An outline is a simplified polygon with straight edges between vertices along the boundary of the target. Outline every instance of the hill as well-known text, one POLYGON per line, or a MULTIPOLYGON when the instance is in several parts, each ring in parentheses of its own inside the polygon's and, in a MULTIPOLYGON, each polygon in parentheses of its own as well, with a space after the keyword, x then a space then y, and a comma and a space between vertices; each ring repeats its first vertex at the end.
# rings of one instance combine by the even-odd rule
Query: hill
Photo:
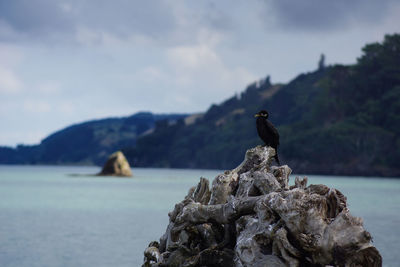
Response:
POLYGON ((361 56, 353 66, 338 65, 325 67, 320 61, 318 70, 300 75, 285 85, 271 84, 269 78, 251 85, 239 96, 235 96, 218 105, 212 105, 203 116, 189 124, 182 120, 173 125, 161 124, 156 127, 153 133, 139 138, 135 147, 125 148, 125 154, 134 166, 151 166, 160 167, 229 169, 239 164, 246 149, 261 143, 255 130, 254 114, 261 109, 267 109, 270 114, 270 119, 277 127, 280 133, 281 143, 279 154, 282 162, 293 167, 295 173, 346 175, 363 175, 400 176, 400 136, 400 34, 386 35, 383 42, 365 45, 361 56))
POLYGON ((19 145, 15 148, 4 147, 0 147, 0 163, 11 164, 80 164, 91 165, 93 164, 102 165, 110 154, 115 151, 128 146, 135 146, 136 139, 140 136, 151 132, 157 123, 173 123, 178 119, 184 118, 188 115, 182 114, 153 114, 149 112, 141 112, 128 117, 114 118, 109 118, 89 121, 73 125, 54 133, 42 140, 41 144, 30 146, 19 145))

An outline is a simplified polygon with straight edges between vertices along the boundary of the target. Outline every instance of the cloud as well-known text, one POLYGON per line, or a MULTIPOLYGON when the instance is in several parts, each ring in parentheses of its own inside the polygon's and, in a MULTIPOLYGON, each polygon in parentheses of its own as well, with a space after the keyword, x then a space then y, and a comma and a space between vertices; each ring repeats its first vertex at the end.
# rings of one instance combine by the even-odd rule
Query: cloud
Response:
POLYGON ((105 0, 87 1, 65 0, 16 0, 10 1, 4 0, 0 0, 0 40, 7 41, 23 40, 28 39, 40 41, 47 40, 56 40, 69 43, 75 41, 73 38, 82 34, 77 34, 78 30, 87 29, 85 33, 92 32, 99 33, 106 33, 117 36, 122 39, 128 38, 132 35, 138 34, 142 34, 162 39, 175 28, 175 19, 166 1, 139 1, 121 0, 111 1, 105 0))
POLYGON ((169 78, 167 74, 162 70, 156 67, 152 66, 148 66, 139 71, 135 74, 135 78, 138 80, 155 85, 158 83, 166 82, 169 78))
POLYGON ((397 3, 395 0, 337 0, 333 1, 325 0, 306 0, 302 1, 282 0, 264 0, 266 11, 263 16, 270 22, 272 16, 277 25, 282 28, 288 30, 320 31, 343 30, 347 27, 359 24, 375 24, 385 18, 392 5, 397 3))
POLYGON ((323 0, 307 0, 297 1, 287 0, 231 1, 224 0, 216 1, 207 0, 203 1, 164 0, 154 1, 130 0, 93 0, 89 1, 67 0, 12 0, 0 0, 0 41, 33 40, 40 42, 56 41, 64 43, 74 42, 85 45, 101 44, 106 41, 119 39, 128 42, 138 41, 133 36, 139 36, 157 41, 162 45, 175 45, 179 43, 192 44, 199 28, 205 28, 212 29, 221 33, 229 33, 235 35, 246 36, 246 32, 241 32, 245 28, 257 26, 258 22, 264 22, 263 34, 267 33, 276 26, 285 30, 293 30, 325 32, 342 30, 355 25, 376 24, 384 19, 393 6, 397 4, 397 0, 337 0, 333 1, 323 0))
POLYGON ((20 63, 23 57, 22 53, 18 49, 11 46, 2 44, 0 42, 0 93, 4 95, 5 94, 15 94, 21 92, 23 87, 23 83, 19 76, 15 70, 20 63))
POLYGON ((124 36, 128 36, 134 33, 139 33, 153 36, 153 38, 168 32, 173 29, 175 24, 174 17, 170 11, 169 5, 164 1, 119 0, 119 1, 100 0, 95 3, 88 1, 84 2, 80 7, 76 9, 78 14, 79 19, 83 24, 96 29, 100 28, 113 33, 124 36))
POLYGON ((6 38, 11 36, 11 31, 15 31, 13 37, 17 37, 21 38, 25 36, 33 39, 40 38, 44 36, 53 36, 62 33, 70 32, 74 30, 74 24, 73 17, 69 16, 60 6, 59 1, 43 0, 37 0, 33 1, 25 0, 16 0, 14 1, 0 0, 0 21, 3 26, 3 31, 0 31, 0 38, 4 41, 6 38), (8 32, 8 35, 5 34, 5 28, 8 32))
POLYGON ((7 94, 13 94, 18 93, 20 92, 22 87, 22 83, 19 79, 15 73, 8 69, 3 68, 5 67, 0 66, 0 93, 7 94))
POLYGON ((69 115, 74 114, 76 112, 76 108, 74 104, 70 102, 66 101, 64 101, 59 104, 58 104, 56 108, 58 112, 69 115))
POLYGON ((56 94, 61 92, 61 83, 57 81, 49 80, 48 81, 44 81, 40 83, 37 87, 39 92, 45 95, 51 95, 56 94))
POLYGON ((233 6, 231 1, 222 0, 218 2, 208 1, 159 0, 155 1, 129 0, 90 0, 86 1, 72 0, 15 0, 11 1, 0 0, 0 41, 13 42, 31 40, 42 43, 76 43, 86 45, 100 44, 108 38, 120 39, 125 42, 131 42, 138 41, 137 38, 151 39, 163 45, 175 45, 179 43, 191 43, 196 36, 198 28, 210 28, 221 32, 233 30, 234 26, 241 24, 237 20, 241 15, 242 7, 254 5, 250 3, 241 4, 236 0, 233 6))
POLYGON ((36 144, 40 142, 43 138, 45 136, 49 133, 48 132, 41 130, 33 130, 35 131, 30 130, 28 131, 14 130, 7 129, 1 132, 0 133, 0 146, 7 145, 9 145, 11 142, 16 145, 19 144, 36 144), (23 140, 23 142, 20 141, 23 140))
POLYGON ((27 112, 30 113, 37 114, 44 113, 48 113, 53 110, 52 109, 51 104, 44 100, 32 99, 27 99, 29 100, 25 100, 22 104, 22 109, 27 112))
POLYGON ((194 70, 200 68, 205 68, 214 64, 220 65, 221 63, 218 57, 214 51, 207 45, 203 44, 204 45, 188 46, 183 46, 171 48, 167 53, 169 58, 175 65, 179 66, 183 69, 181 70, 188 69, 194 70))
POLYGON ((167 56, 175 83, 175 92, 170 96, 171 100, 185 106, 188 108, 196 106, 206 108, 209 104, 209 96, 213 95, 214 101, 220 101, 237 91, 241 90, 250 82, 256 79, 255 75, 239 65, 230 65, 225 63, 218 51, 216 44, 212 45, 205 43, 201 43, 191 46, 180 46, 171 48, 167 52, 167 56))

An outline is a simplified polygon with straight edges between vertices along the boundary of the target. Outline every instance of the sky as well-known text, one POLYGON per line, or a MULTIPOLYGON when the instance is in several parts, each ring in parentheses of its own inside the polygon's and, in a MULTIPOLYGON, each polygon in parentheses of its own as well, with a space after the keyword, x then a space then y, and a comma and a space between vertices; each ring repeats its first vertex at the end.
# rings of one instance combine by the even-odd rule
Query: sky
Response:
POLYGON ((216 1, 200 0, 25 0, 0 0, 0 145, 37 144, 50 133, 75 123, 98 118, 126 116, 141 111, 149 111, 157 113, 188 113, 205 111, 211 104, 218 103, 244 90, 246 86, 269 75, 273 83, 289 81, 301 73, 315 70, 321 53, 325 54, 327 64, 353 64, 361 54, 361 48, 367 43, 382 41, 385 34, 399 33, 400 28, 400 0, 220 0, 216 1))

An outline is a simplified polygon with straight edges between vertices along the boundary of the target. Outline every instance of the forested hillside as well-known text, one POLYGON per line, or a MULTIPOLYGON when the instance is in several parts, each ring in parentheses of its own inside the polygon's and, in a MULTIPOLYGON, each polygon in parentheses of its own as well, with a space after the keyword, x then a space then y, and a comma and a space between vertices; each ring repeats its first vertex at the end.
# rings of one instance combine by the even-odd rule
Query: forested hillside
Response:
POLYGON ((164 123, 173 123, 178 119, 186 117, 188 115, 174 114, 153 114, 149 112, 141 112, 128 117, 110 118, 90 121, 70 126, 54 133, 44 139, 39 145, 27 146, 21 145, 14 148, 0 147, 0 163, 11 164, 79 164, 92 165, 94 164, 103 165, 109 154, 125 147, 135 146, 136 138, 151 131, 160 120, 164 123))
POLYGON ((147 166, 189 168, 210 168, 227 169, 236 166, 241 160, 246 149, 257 144, 263 144, 256 134, 254 114, 261 109, 267 109, 270 114, 269 118, 279 129, 281 144, 279 153, 282 163, 291 165, 295 173, 302 173, 400 176, 400 95, 400 35, 386 35, 383 42, 365 45, 361 56, 355 65, 320 66, 316 71, 300 75, 286 85, 272 85, 268 79, 250 86, 239 96, 235 96, 218 105, 212 105, 203 116, 190 125, 181 120, 173 125, 160 123, 153 133, 139 138, 135 147, 128 147, 124 150, 133 166, 147 166))

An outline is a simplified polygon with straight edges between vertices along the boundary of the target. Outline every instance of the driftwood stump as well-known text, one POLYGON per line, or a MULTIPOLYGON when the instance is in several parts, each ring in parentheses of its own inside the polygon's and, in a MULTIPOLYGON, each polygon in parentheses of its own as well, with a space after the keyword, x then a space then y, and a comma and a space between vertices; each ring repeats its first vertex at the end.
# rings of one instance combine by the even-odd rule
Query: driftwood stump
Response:
POLYGON ((362 219, 352 216, 347 208, 346 197, 338 190, 322 185, 307 185, 307 178, 296 178, 294 186, 289 187, 288 182, 291 169, 287 166, 271 167, 271 162, 275 152, 273 148, 258 146, 247 151, 245 159, 237 168, 219 175, 214 180, 210 191, 208 180, 201 178, 199 184, 191 189, 183 201, 175 205, 174 210, 169 213, 170 222, 165 233, 158 242, 152 241, 145 251, 144 266, 262 266, 382 266, 382 259, 376 248, 371 244, 372 240, 371 236, 363 227, 362 219))

